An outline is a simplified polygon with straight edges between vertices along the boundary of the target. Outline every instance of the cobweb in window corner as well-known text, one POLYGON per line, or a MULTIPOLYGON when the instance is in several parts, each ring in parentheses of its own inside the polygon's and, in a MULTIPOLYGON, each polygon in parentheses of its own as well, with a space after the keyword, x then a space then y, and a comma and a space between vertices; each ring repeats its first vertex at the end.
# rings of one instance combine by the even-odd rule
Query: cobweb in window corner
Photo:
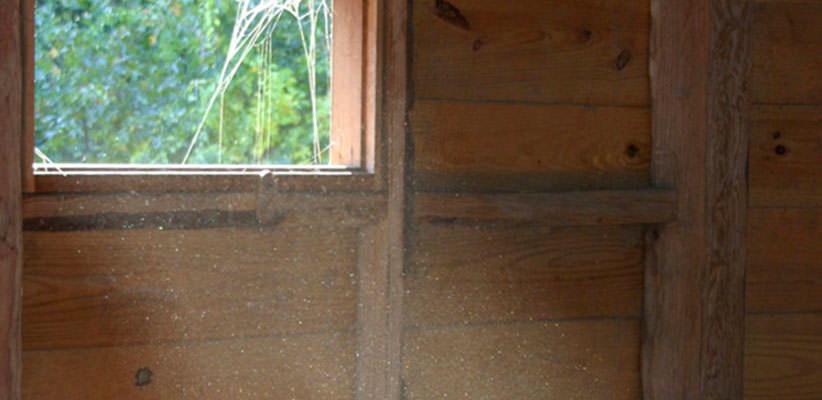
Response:
MULTIPOLYGON (((329 150, 330 145, 323 149, 320 144, 317 103, 317 52, 316 34, 321 17, 325 28, 324 36, 326 48, 330 48, 331 36, 330 25, 332 10, 327 0, 237 0, 238 5, 228 51, 215 88, 201 119, 194 133, 181 164, 186 164, 201 134, 210 113, 219 100, 218 163, 222 163, 223 114, 225 93, 239 68, 252 50, 256 49, 261 52, 265 65, 272 63, 271 33, 275 29, 283 16, 296 18, 307 69, 311 103, 313 136, 312 157, 313 164, 319 164, 322 153, 329 150), (308 21, 307 33, 303 21, 308 21)), ((267 130, 266 118, 270 118, 270 114, 266 114, 266 109, 271 102, 270 92, 265 90, 267 82, 266 68, 261 68, 258 73, 258 107, 257 111, 255 141, 267 141, 271 134, 267 130)))

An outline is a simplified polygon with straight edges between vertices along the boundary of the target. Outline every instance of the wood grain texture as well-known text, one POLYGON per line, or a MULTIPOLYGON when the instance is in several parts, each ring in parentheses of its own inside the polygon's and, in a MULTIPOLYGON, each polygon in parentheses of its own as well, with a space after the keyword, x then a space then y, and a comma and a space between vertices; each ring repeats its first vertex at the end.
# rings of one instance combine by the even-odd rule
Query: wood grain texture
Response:
MULTIPOLYGON (((553 228, 541 226, 498 226, 494 224, 464 224, 441 223, 417 225, 413 252, 406 277, 406 327, 418 327, 556 319, 605 317, 639 317, 642 292, 642 230, 638 227, 617 227, 553 228)), ((511 324, 510 329, 516 331, 517 327, 511 324)))
POLYGON ((649 105, 647 58, 649 10, 647 1, 624 2, 616 0, 596 1, 530 0, 511 2, 491 0, 413 0, 414 33, 413 70, 415 97, 423 99, 522 101, 548 103, 645 106, 649 105))
POLYGON ((20 2, 16 0, 7 0, 0 3, 0 399, 19 400, 21 395, 21 306, 22 286, 21 282, 22 266, 21 199, 21 162, 20 153, 23 130, 22 114, 23 108, 23 67, 21 45, 22 19, 20 2))
POLYGON ((756 5, 753 29, 754 56, 752 83, 753 101, 757 103, 784 104, 822 104, 822 76, 819 72, 822 61, 822 3, 811 1, 771 2, 756 5))
POLYGON ((748 315, 746 319, 745 356, 745 400, 809 400, 822 398, 822 326, 822 315, 816 314, 748 315))
POLYGON ((644 395, 648 399, 739 399, 742 395, 742 368, 744 324, 744 289, 746 201, 746 173, 749 100, 746 89, 751 60, 751 6, 747 0, 662 1, 651 0, 650 70, 653 117, 651 171, 653 185, 659 187, 676 187, 680 196, 678 220, 649 233, 646 260, 642 363, 644 395))
POLYGON ((601 191, 524 194, 426 193, 415 193, 414 214, 417 219, 526 222, 557 226, 611 225, 620 224, 653 224, 673 221, 676 217, 676 192, 672 190, 651 189, 630 191, 601 191))
POLYGON ((367 25, 364 17, 366 1, 340 1, 333 4, 334 11, 333 15, 334 19, 332 37, 346 39, 333 41, 331 53, 331 76, 346 78, 331 80, 331 108, 330 159, 330 163, 358 167, 362 165, 363 155, 364 131, 363 127, 364 109, 365 73, 367 69, 365 62, 365 37, 367 30, 375 28, 367 25))
POLYGON ((35 185, 38 193, 117 193, 200 192, 255 192, 261 188, 276 186, 280 192, 295 191, 324 191, 328 190, 359 191, 374 191, 380 189, 380 182, 375 175, 356 172, 334 173, 307 173, 276 174, 272 173, 262 177, 258 174, 223 174, 219 175, 189 174, 150 174, 134 173, 129 175, 117 174, 106 174, 98 175, 90 174, 66 176, 57 173, 47 175, 35 174, 35 185))
POLYGON ((309 192, 283 192, 264 186, 256 194, 242 193, 201 192, 197 193, 118 193, 29 195, 24 198, 24 228, 34 230, 81 230, 158 228, 193 229, 252 226, 356 226, 373 223, 386 215, 384 194, 369 192, 327 192, 320 194, 309 192))
POLYGON ((567 322, 535 322, 512 325, 493 325, 406 331, 403 352, 403 378, 405 382, 405 398, 409 400, 450 398, 489 399, 641 399, 639 376, 639 322, 635 320, 592 320, 567 322))
POLYGON ((750 174, 750 202, 752 207, 815 207, 822 206, 822 187, 819 183, 822 178, 822 107, 812 106, 766 106, 754 106, 752 113, 751 141, 749 154, 750 174))
POLYGON ((387 335, 388 317, 388 305, 387 288, 389 271, 387 267, 389 255, 386 251, 386 221, 362 227, 359 232, 358 247, 357 274, 359 278, 357 306, 357 360, 356 381, 357 387, 356 400, 381 400, 387 398, 387 393, 391 390, 386 369, 392 357, 388 352, 388 342, 391 338, 387 335))
POLYGON ((26 321, 23 332, 25 350, 157 343, 332 331, 351 331, 354 326, 357 290, 356 262, 357 248, 356 229, 296 227, 272 229, 154 230, 71 232, 29 232, 25 233, 24 310, 26 321))
POLYGON ((278 337, 206 342, 192 342, 173 345, 148 345, 50 351, 25 351, 24 356, 24 397, 28 399, 80 399, 97 400, 120 399, 186 399, 190 398, 233 399, 353 399, 354 341, 351 334, 314 334, 291 337, 278 337), (150 383, 137 387, 136 373, 144 367, 151 371, 150 383))
POLYGON ((22 130, 23 134, 21 142, 21 170, 22 188, 23 192, 33 192, 35 188, 32 167, 34 160, 34 105, 35 101, 34 84, 35 43, 34 36, 34 0, 21 0, 22 36, 22 51, 21 55, 23 62, 22 76, 23 80, 23 95, 22 99, 23 105, 22 122, 23 126, 22 130))
POLYGON ((647 109, 639 108, 489 104, 429 101, 415 102, 411 118, 415 154, 413 185, 416 190, 445 191, 465 190, 472 191, 541 191, 644 188, 648 186, 650 154, 650 115, 647 109))
POLYGON ((749 216, 748 262, 746 277, 746 311, 751 312, 822 312, 822 209, 750 209, 749 216))
POLYGON ((753 5, 751 0, 711 0, 710 16, 711 35, 708 44, 709 58, 706 158, 706 206, 707 226, 706 237, 707 263, 703 266, 699 295, 703 303, 700 357, 701 398, 717 398, 741 399, 743 395, 743 373, 746 247, 748 188, 748 176, 749 120, 752 100, 748 88, 753 59, 752 53, 753 43, 752 29, 753 17, 753 5))
POLYGON ((118 212, 135 213, 149 213, 187 211, 198 211, 208 209, 226 211, 253 211, 257 207, 258 199, 257 194, 247 193, 155 193, 143 194, 139 193, 121 194, 81 194, 25 195, 23 201, 23 219, 58 217, 83 216, 118 212))
POLYGON ((258 193, 258 198, 256 207, 259 220, 263 222, 273 222, 291 224, 298 226, 322 226, 335 227, 355 226, 374 223, 383 220, 386 214, 386 201, 385 196, 381 194, 356 192, 292 193, 261 189, 258 193))
POLYGON ((387 197, 386 231, 382 249, 387 255, 387 279, 385 287, 387 321, 385 333, 387 349, 386 373, 384 383, 387 389, 385 398, 389 400, 401 400, 401 355, 404 283, 403 279, 406 251, 406 234, 408 196, 412 194, 410 190, 406 190, 409 185, 408 169, 409 155, 407 146, 408 136, 409 77, 410 59, 408 53, 410 49, 409 22, 409 1, 384 1, 384 40, 383 44, 385 53, 384 66, 384 120, 386 132, 385 151, 386 156, 385 170, 387 197))

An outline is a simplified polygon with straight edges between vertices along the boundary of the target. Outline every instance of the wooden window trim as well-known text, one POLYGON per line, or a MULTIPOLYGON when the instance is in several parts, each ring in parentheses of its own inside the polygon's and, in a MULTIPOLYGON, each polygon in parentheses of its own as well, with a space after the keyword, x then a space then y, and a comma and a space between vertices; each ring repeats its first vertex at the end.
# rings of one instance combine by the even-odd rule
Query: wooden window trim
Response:
POLYGON ((379 147, 382 140, 378 136, 380 95, 379 76, 382 72, 379 58, 381 42, 381 0, 357 0, 335 2, 333 36, 352 39, 335 41, 332 50, 332 76, 345 78, 332 80, 331 153, 332 165, 316 166, 284 165, 140 165, 60 163, 48 165, 34 162, 34 0, 21 0, 24 38, 23 55, 23 118, 22 163, 23 190, 27 193, 82 192, 172 191, 253 191, 261 185, 274 183, 286 190, 349 190, 374 191, 383 189, 379 147))

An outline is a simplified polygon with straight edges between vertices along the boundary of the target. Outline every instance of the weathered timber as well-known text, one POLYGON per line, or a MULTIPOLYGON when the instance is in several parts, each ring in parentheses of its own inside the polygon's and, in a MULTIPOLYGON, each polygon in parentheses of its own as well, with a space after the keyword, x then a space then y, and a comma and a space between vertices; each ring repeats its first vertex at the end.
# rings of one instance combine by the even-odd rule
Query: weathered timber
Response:
POLYGON ((755 6, 755 21, 751 32, 753 44, 753 69, 751 86, 752 102, 770 104, 822 104, 822 76, 819 72, 819 66, 822 60, 822 3, 814 1, 769 1, 755 6))
POLYGON ((387 1, 381 4, 385 7, 384 32, 385 70, 383 91, 384 101, 383 116, 387 134, 384 146, 387 157, 385 161, 387 187, 387 206, 385 236, 382 251, 387 252, 387 279, 385 283, 387 323, 385 327, 386 343, 385 367, 386 375, 381 385, 385 385, 385 400, 401 400, 401 359, 403 303, 403 276, 406 247, 406 206, 410 192, 406 191, 408 185, 407 166, 409 158, 406 143, 408 139, 409 67, 409 4, 405 1, 387 1))
POLYGON ((753 313, 770 312, 822 312, 822 209, 814 208, 806 209, 754 208, 749 210, 748 259, 746 275, 746 310, 753 313))
POLYGON ((555 226, 570 225, 652 224, 669 222, 676 219, 677 205, 677 194, 675 190, 650 189, 651 190, 541 193, 501 194, 466 193, 416 193, 414 203, 415 217, 421 219, 461 219, 465 220, 529 222, 555 226))
POLYGON ((647 188, 649 184, 650 142, 650 111, 645 108, 451 102, 447 101, 417 101, 410 117, 414 144, 414 164, 413 187, 420 191, 540 191, 647 188))
POLYGON ((810 400, 819 399, 822 392, 822 367, 819 362, 822 358, 822 316, 818 313, 809 314, 795 313, 773 315, 763 314, 746 316, 745 357, 744 369, 745 373, 745 400, 810 400))
POLYGON ((25 351, 24 356, 24 398, 48 400, 78 399, 95 400, 124 399, 228 398, 235 399, 281 399, 288 398, 332 400, 353 399, 353 373, 355 361, 354 339, 352 333, 320 333, 291 336, 247 338, 204 342, 192 341, 177 344, 124 346, 46 351, 25 351))
POLYGON ((642 298, 642 228, 637 226, 548 227, 544 226, 501 225, 494 223, 443 223, 421 223, 416 226, 413 255, 409 259, 405 281, 406 297, 405 326, 422 329, 434 326, 510 322, 512 331, 517 331, 516 322, 534 320, 619 317, 639 318, 642 298))
POLYGON ((648 89, 648 1, 590 0, 521 0, 514 2, 491 0, 413 0, 414 61, 413 76, 415 96, 420 99, 519 101, 548 103, 647 106, 649 102, 648 89))
POLYGON ((146 171, 135 170, 128 172, 111 172, 101 173, 90 171, 84 173, 76 172, 68 176, 55 170, 47 174, 35 173, 35 185, 38 193, 127 193, 196 192, 255 192, 260 188, 276 186, 279 191, 324 191, 328 190, 369 191, 377 191, 379 183, 374 175, 354 171, 314 172, 309 171, 285 173, 266 173, 262 170, 258 173, 225 173, 217 171, 157 172, 152 174, 146 171))
POLYGON ((652 140, 651 173, 653 186, 676 188, 679 198, 677 220, 649 232, 646 259, 642 360, 643 394, 646 399, 741 399, 744 322, 744 286, 746 199, 746 173, 749 100, 747 82, 752 57, 750 27, 753 9, 748 0, 651 1, 650 69, 652 106, 652 140))
POLYGON ((189 340, 210 340, 354 330, 357 296, 357 228, 294 226, 270 229, 236 228, 189 230, 130 230, 74 232, 25 232, 24 311, 26 318, 23 333, 24 350, 35 350, 181 342, 189 340))
POLYGON ((515 324, 486 324, 475 326, 460 326, 423 330, 407 330, 405 334, 403 378, 405 382, 405 398, 409 400, 438 398, 503 399, 600 399, 631 400, 640 398, 639 353, 639 321, 635 319, 604 319, 569 321, 537 321, 515 324))
MULTIPOLYGON (((755 207, 822 207, 822 167, 822 106, 760 106, 753 107, 751 118, 751 140, 749 154, 750 206, 755 207)), ((822 25, 822 12, 818 18, 822 25)))
POLYGON ((357 392, 357 400, 377 400, 386 398, 386 393, 389 389, 386 370, 389 361, 387 328, 388 318, 388 298, 386 294, 389 272, 387 268, 389 255, 386 251, 386 224, 384 220, 380 222, 362 227, 359 232, 358 244, 357 274, 359 279, 357 305, 357 368, 356 372, 357 392))
POLYGON ((21 2, 16 0, 8 0, 0 3, 0 399, 17 400, 21 399, 21 342, 22 250, 21 217, 21 159, 20 152, 23 135, 23 65, 21 45, 22 21, 21 2))

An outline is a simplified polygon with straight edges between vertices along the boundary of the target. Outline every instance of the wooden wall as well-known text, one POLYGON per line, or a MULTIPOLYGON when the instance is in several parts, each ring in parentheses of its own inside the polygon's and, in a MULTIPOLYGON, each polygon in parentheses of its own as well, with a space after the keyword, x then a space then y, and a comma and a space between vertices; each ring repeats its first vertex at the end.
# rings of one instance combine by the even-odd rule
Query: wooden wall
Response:
MULTIPOLYGON (((410 44, 407 148, 398 150, 408 169, 406 179, 381 181, 346 206, 327 206, 321 215, 297 201, 273 210, 264 205, 277 190, 321 198, 344 187, 317 184, 269 189, 228 187, 191 193, 89 193, 86 187, 68 193, 46 180, 46 194, 27 196, 24 202, 24 398, 356 398, 362 380, 363 308, 378 252, 394 182, 406 193, 402 290, 400 382, 402 399, 463 398, 538 398, 635 399, 640 397, 640 324, 643 290, 644 227, 637 225, 546 226, 538 222, 434 217, 416 214, 417 199, 429 194, 485 194, 649 188, 651 124, 648 63, 649 1, 568 0, 410 0, 407 29, 410 44)), ((822 135, 822 2, 763 0, 755 4, 747 250, 744 378, 746 399, 816 399, 822 397, 822 194, 822 135)))
MULTIPOLYGON (((412 105, 410 114, 411 200, 429 192, 450 193, 553 192, 593 189, 636 189, 649 187, 650 128, 648 76, 649 2, 532 0, 509 2, 490 0, 412 1, 412 105)), ((406 399, 463 398, 487 399, 538 398, 633 399, 641 397, 639 365, 643 238, 641 226, 551 227, 533 223, 425 217, 411 214, 408 228, 403 325, 402 368, 403 392, 406 399)))
POLYGON ((91 399, 130 398, 353 398, 354 390, 360 229, 356 226, 300 222, 300 211, 288 211, 284 220, 260 218, 255 194, 238 193, 230 194, 159 194, 39 195, 25 199, 24 333, 24 399, 76 398, 91 399), (151 370, 150 384, 137 377, 139 370, 151 370))
POLYGON ((408 191, 405 219, 402 315, 399 383, 401 399, 466 398, 540 398, 633 399, 640 398, 640 324, 644 227, 637 225, 546 226, 536 223, 415 216, 415 197, 427 193, 473 192, 483 194, 649 188, 650 148, 648 52, 649 2, 530 0, 507 3, 494 0, 414 0, 409 2, 410 109, 406 153, 407 179, 381 181, 348 207, 326 207, 326 220, 298 201, 279 203, 266 196, 293 194, 324 199, 342 187, 286 185, 244 188, 228 181, 224 187, 188 184, 175 190, 201 189, 198 193, 159 193, 144 181, 134 181, 137 193, 88 193, 93 187, 60 183, 61 176, 40 180, 38 188, 51 193, 27 196, 24 206, 24 398, 180 398, 370 398, 361 390, 363 350, 363 308, 372 287, 367 274, 381 261, 373 259, 386 218, 391 232, 391 193, 408 191))
POLYGON ((749 399, 822 399, 822 253, 822 120, 822 3, 815 1, 762 1, 756 4, 754 31, 754 59, 752 83, 753 102, 749 163, 750 199, 746 296, 745 397, 749 399))

